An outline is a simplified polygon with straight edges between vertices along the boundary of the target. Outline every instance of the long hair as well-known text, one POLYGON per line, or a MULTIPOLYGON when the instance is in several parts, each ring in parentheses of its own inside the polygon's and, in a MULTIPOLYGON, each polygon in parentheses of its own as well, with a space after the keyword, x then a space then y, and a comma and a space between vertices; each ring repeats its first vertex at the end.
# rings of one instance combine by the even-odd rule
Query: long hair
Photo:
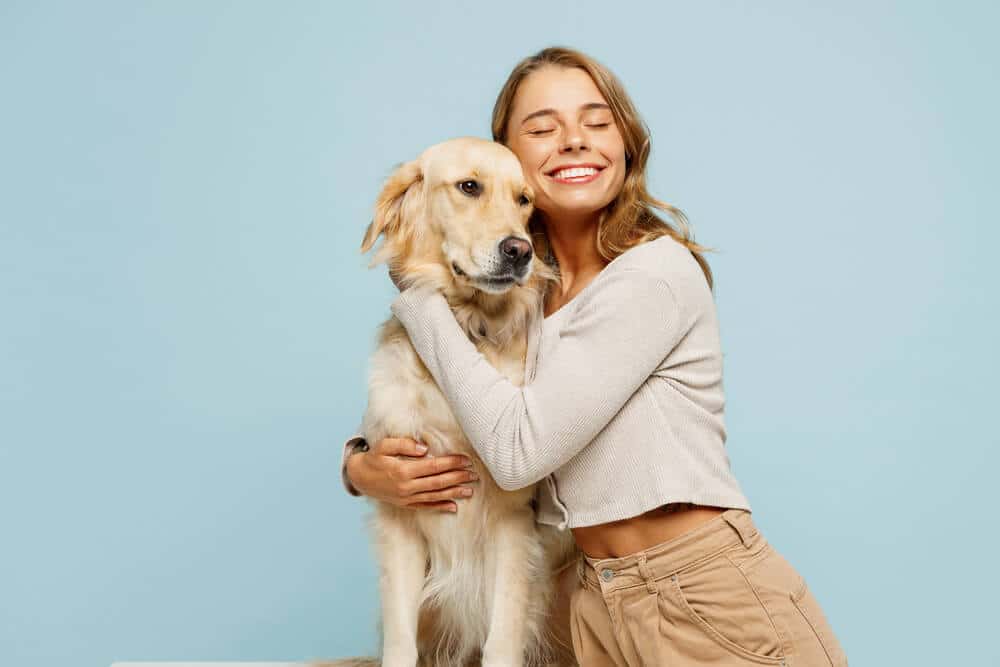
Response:
MULTIPOLYGON (((507 145, 507 127, 518 87, 523 80, 534 71, 549 65, 578 68, 586 71, 608 103, 624 141, 626 161, 626 176, 620 193, 601 213, 598 224, 597 249, 602 257, 610 261, 632 247, 668 234, 688 248, 702 269, 711 290, 714 286, 711 269, 701 253, 715 250, 695 243, 687 218, 681 210, 652 196, 646 187, 646 167, 650 150, 649 131, 621 83, 610 70, 592 58, 578 51, 563 47, 548 47, 520 61, 512 70, 501 90, 494 105, 491 126, 494 141, 507 145), (679 230, 657 215, 653 209, 664 211, 679 224, 679 230)), ((536 253, 543 258, 552 256, 540 213, 536 210, 529 221, 529 227, 536 253)))

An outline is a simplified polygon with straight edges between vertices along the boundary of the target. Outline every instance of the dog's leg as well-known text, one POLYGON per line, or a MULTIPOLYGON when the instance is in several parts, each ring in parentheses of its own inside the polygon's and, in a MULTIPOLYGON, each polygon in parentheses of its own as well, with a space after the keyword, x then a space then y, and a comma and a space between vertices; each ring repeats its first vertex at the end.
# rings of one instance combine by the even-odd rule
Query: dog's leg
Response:
POLYGON ((383 626, 383 642, 382 667, 414 667, 418 661, 417 634, 419 608, 422 590, 425 582, 428 551, 424 538, 417 530, 414 521, 407 521, 396 511, 382 513, 376 524, 379 531, 380 584, 383 626))
POLYGON ((533 526, 534 521, 532 512, 522 512, 506 517, 496 525, 492 552, 487 555, 488 561, 487 572, 493 573, 493 588, 491 618, 488 636, 483 649, 482 667, 519 666, 523 664, 527 636, 526 624, 529 620, 525 613, 529 606, 530 585, 539 568, 539 548, 533 526))

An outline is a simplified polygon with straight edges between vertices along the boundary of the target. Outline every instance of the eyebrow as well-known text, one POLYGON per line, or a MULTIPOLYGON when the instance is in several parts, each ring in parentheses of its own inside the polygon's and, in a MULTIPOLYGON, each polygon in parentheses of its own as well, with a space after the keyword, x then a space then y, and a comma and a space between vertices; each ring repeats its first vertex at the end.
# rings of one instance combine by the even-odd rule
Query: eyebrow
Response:
MULTIPOLYGON (((556 109, 546 108, 534 112, 526 116, 522 121, 522 125, 529 120, 536 117, 544 115, 557 115, 556 109)), ((602 103, 598 103, 594 102, 581 105, 580 110, 582 111, 594 109, 610 109, 609 105, 602 103)))

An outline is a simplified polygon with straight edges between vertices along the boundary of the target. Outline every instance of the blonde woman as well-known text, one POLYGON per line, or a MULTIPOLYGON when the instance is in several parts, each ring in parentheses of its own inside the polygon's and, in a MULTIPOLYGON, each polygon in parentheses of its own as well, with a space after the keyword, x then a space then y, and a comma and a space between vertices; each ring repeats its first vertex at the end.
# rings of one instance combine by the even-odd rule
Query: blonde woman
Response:
MULTIPOLYGON (((504 488, 521 488, 540 481, 537 520, 570 529, 584 555, 577 565, 559 573, 575 657, 585 667, 608 665, 650 666, 733 665, 846 666, 843 650, 804 579, 763 537, 751 519, 751 507, 731 470, 725 444, 722 356, 709 266, 688 233, 683 213, 647 193, 645 171, 650 149, 648 132, 619 80, 604 66, 579 51, 549 47, 517 64, 501 90, 493 112, 492 136, 516 153, 536 197, 530 226, 535 251, 556 267, 562 281, 547 294, 534 376, 522 387, 513 386, 481 356, 459 327, 441 294, 404 289, 391 306, 451 406, 466 435, 497 482, 504 488), (680 232, 656 215, 656 208, 680 222, 680 232)), ((418 443, 408 438, 387 438, 368 449, 354 437, 345 444, 343 475, 347 490, 401 505, 454 511, 453 499, 472 494, 473 483, 460 456, 424 458, 418 443)))

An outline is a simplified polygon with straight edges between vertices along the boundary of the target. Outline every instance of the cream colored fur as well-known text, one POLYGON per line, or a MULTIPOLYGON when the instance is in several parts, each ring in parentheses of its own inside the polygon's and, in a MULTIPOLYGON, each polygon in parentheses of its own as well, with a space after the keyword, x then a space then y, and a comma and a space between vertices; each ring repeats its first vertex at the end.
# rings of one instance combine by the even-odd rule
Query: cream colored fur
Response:
MULTIPOLYGON (((572 648, 556 640, 566 632, 551 626, 556 571, 579 556, 570 533, 536 523, 531 502, 534 486, 510 492, 499 488, 467 440, 439 389, 414 350, 401 323, 393 316, 381 326, 370 364, 368 405, 362 431, 370 443, 387 436, 409 436, 428 445, 430 455, 461 453, 472 458, 481 481, 471 499, 459 499, 457 514, 417 508, 401 508, 377 501, 372 526, 380 567, 383 648, 381 665, 389 667, 482 665, 486 667, 525 665, 573 665, 572 648)), ((399 166, 386 183, 376 203, 376 215, 365 236, 361 251, 368 252, 381 234, 385 237, 371 264, 387 263, 403 285, 438 289, 445 295, 459 324, 479 350, 511 383, 523 384, 528 327, 539 310, 546 286, 558 276, 538 258, 532 255, 529 273, 511 286, 497 288, 475 282, 476 277, 503 272, 498 253, 499 242, 511 236, 530 241, 526 226, 531 207, 521 196, 531 197, 516 157, 501 144, 473 138, 459 138, 429 147, 417 159, 399 166), (473 179, 483 187, 478 197, 463 193, 456 184, 473 179)), ((338 664, 379 664, 372 660, 338 664)))

